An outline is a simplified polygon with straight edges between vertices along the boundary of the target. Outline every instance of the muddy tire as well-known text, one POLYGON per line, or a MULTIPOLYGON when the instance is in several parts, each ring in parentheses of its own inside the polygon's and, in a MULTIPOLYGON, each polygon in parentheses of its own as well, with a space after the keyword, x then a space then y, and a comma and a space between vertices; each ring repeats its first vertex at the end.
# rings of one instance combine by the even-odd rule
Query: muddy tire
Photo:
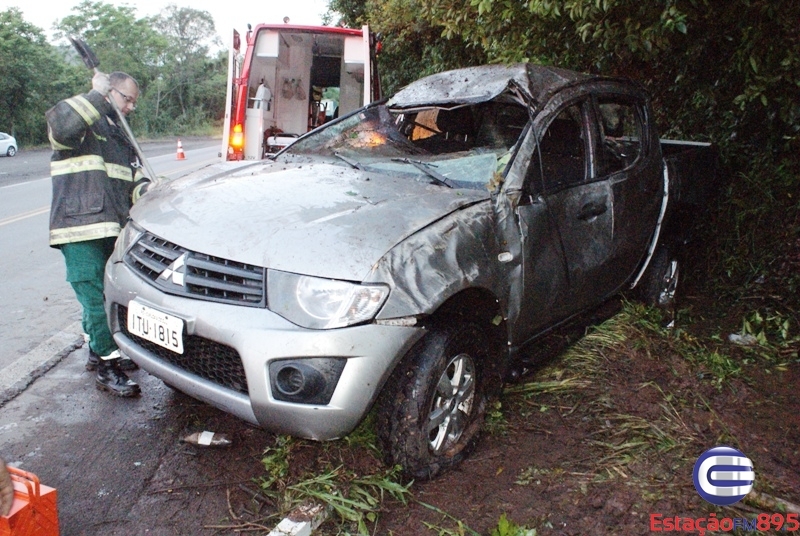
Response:
POLYGON ((378 404, 377 425, 378 438, 383 448, 386 463, 391 466, 400 465, 407 477, 419 480, 428 480, 460 463, 475 446, 485 415, 487 391, 486 369, 490 353, 488 338, 475 323, 463 323, 433 329, 411 349, 385 386, 378 404))
POLYGON ((667 246, 659 246, 650 262, 648 268, 638 286, 639 290, 638 296, 646 305, 672 311, 675 306, 680 274, 680 263, 676 255, 667 246))
POLYGON ((14 489, 12 480, 7 470, 5 462, 0 458, 0 516, 4 516, 7 515, 11 508, 14 498, 14 489))

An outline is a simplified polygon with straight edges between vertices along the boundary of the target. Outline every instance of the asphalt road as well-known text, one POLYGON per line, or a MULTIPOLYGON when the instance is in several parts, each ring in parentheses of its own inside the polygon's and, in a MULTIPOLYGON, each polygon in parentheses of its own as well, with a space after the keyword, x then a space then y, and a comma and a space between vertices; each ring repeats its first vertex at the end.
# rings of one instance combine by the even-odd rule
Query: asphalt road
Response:
POLYGON ((231 511, 241 512, 252 500, 255 479, 265 471, 259 460, 271 436, 231 416, 170 389, 159 380, 140 370, 130 374, 142 387, 142 397, 130 399, 117 398, 97 390, 94 385, 94 374, 83 369, 89 351, 84 346, 69 353, 21 393, 0 408, 0 456, 9 464, 37 475, 43 484, 57 489, 60 536, 91 535, 193 535, 234 534, 214 527, 232 526, 231 511), (181 442, 188 434, 205 430, 223 433, 230 437, 234 445, 223 449, 204 448, 181 442))
MULTIPOLYGON (((22 151, 15 158, 0 158, 0 249, 16 253, 0 255, 0 278, 4 278, 0 298, 0 412, 0 456, 8 464, 36 474, 44 485, 57 488, 60 535, 218 534, 231 532, 214 527, 230 525, 232 506, 239 509, 250 502, 253 479, 263 471, 259 459, 269 435, 225 413, 172 390, 142 370, 131 375, 144 389, 141 398, 119 399, 95 389, 94 375, 83 368, 89 353, 80 336, 80 309, 64 277, 63 261, 58 252, 48 247, 46 237, 50 195, 47 174, 50 151, 22 151), (206 449, 181 442, 182 437, 204 430, 226 433, 234 442, 229 449, 206 449)), ((142 145, 157 173, 174 177, 209 160, 217 161, 218 140, 182 140, 187 160, 177 161, 175 141, 142 145)))
MULTIPOLYGON (((0 187, 21 183, 36 179, 49 177, 49 163, 52 152, 49 148, 42 147, 32 148, 21 147, 15 157, 0 156, 0 187)), ((140 141, 141 148, 148 160, 166 156, 169 160, 176 160, 177 146, 177 138, 155 141, 140 141)), ((205 154, 205 158, 220 154, 218 150, 214 153, 213 149, 221 149, 221 140, 205 137, 181 138, 182 146, 187 156, 197 149, 210 149, 205 154)), ((189 169, 197 165, 193 158, 187 158, 185 162, 189 169)), ((161 175, 162 169, 153 162, 155 171, 161 175)), ((180 168, 177 163, 169 168, 170 172, 174 171, 180 168)), ((159 160, 163 163, 168 160, 159 160)))
MULTIPOLYGON (((80 308, 65 278, 64 263, 59 251, 49 247, 47 241, 51 187, 49 176, 50 151, 46 149, 27 150, 23 148, 16 157, 0 157, 0 248, 5 254, 0 256, 0 278, 3 282, 0 298, 0 391, 0 403, 16 395, 57 360, 80 343, 80 308)), ((177 140, 142 143, 143 150, 158 174, 170 179, 219 161, 219 140, 207 138, 182 141, 186 159, 177 160, 177 140)))

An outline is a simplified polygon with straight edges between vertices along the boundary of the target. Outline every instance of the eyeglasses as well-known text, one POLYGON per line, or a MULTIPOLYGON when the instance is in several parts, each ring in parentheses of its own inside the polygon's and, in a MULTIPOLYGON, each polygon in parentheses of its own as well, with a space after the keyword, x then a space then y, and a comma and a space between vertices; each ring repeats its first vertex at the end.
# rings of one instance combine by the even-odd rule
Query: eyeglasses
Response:
POLYGON ((136 99, 122 92, 118 89, 114 87, 110 88, 115 91, 120 95, 122 96, 125 102, 131 105, 132 109, 136 109, 136 99))

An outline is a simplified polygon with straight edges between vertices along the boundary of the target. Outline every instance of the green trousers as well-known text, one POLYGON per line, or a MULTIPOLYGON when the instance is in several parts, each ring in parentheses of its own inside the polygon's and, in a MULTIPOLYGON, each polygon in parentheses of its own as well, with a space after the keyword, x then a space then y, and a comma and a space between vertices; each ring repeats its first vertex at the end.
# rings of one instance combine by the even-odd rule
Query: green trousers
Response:
POLYGON ((104 308, 103 295, 104 286, 103 281, 105 265, 113 250, 116 238, 106 238, 96 240, 64 244, 59 247, 66 261, 66 278, 73 288, 78 300, 82 307, 82 325, 84 332, 89 335, 89 348, 99 356, 106 356, 118 349, 110 332, 104 308))

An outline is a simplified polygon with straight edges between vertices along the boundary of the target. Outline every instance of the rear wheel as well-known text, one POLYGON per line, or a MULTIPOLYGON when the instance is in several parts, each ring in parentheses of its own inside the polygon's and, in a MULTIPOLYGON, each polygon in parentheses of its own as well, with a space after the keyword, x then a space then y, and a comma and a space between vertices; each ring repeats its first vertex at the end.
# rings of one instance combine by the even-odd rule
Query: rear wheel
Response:
POLYGON ((667 310, 673 309, 675 305, 680 273, 680 264, 676 255, 667 246, 660 246, 655 253, 640 285, 640 296, 643 302, 648 305, 667 310))
POLYGON ((12 146, 7 149, 7 156, 11 157, 15 156, 15 155, 17 151, 15 147, 12 146))
POLYGON ((490 354, 488 338, 475 323, 458 324, 433 329, 412 349, 387 383, 378 405, 378 434, 388 464, 401 466, 407 476, 420 480, 427 480, 461 462, 474 447, 484 419, 487 393, 487 358, 490 354))

